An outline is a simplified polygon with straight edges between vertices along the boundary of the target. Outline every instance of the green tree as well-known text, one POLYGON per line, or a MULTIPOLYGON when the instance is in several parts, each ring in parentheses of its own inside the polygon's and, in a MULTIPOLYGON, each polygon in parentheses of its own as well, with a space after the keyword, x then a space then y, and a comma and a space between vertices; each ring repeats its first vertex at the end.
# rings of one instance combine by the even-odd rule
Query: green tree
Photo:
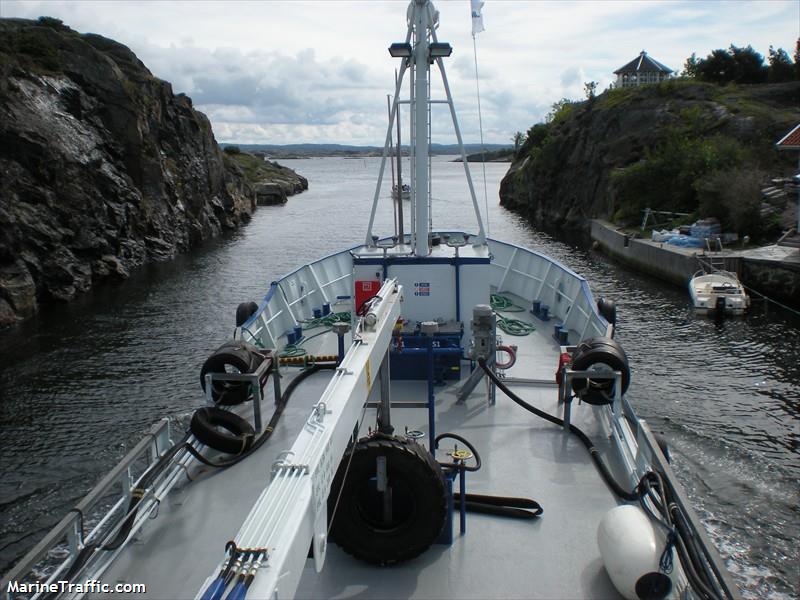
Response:
POLYGON ((525 137, 523 133, 518 130, 514 135, 512 139, 514 146, 515 151, 519 149, 525 141, 525 137))
POLYGON ((795 78, 800 80, 800 38, 797 39, 796 46, 794 56, 794 64, 795 78))
POLYGON ((584 83, 584 91, 587 99, 592 101, 596 94, 597 82, 592 81, 584 83))
POLYGON ((734 59, 737 69, 737 73, 736 82, 750 84, 766 82, 768 72, 763 55, 757 52, 749 45, 745 47, 738 47, 731 45, 728 51, 734 59))
POLYGON ((545 120, 546 123, 559 122, 568 116, 573 107, 573 101, 567 98, 563 98, 555 103, 551 106, 551 111, 546 115, 545 120))
POLYGON ((680 76, 695 78, 698 76, 698 68, 699 70, 698 60, 695 53, 693 52, 690 57, 687 58, 684 64, 684 69, 680 76))
POLYGON ((718 83, 727 83, 731 82, 751 84, 764 82, 767 78, 768 70, 764 62, 764 57, 753 49, 750 45, 743 47, 737 47, 732 44, 728 50, 718 49, 713 51, 707 58, 697 61, 697 78, 707 81, 718 83))
POLYGON ((784 49, 780 48, 776 50, 770 45, 769 52, 769 56, 768 60, 769 64, 768 81, 772 83, 791 81, 794 77, 795 66, 788 54, 784 49))

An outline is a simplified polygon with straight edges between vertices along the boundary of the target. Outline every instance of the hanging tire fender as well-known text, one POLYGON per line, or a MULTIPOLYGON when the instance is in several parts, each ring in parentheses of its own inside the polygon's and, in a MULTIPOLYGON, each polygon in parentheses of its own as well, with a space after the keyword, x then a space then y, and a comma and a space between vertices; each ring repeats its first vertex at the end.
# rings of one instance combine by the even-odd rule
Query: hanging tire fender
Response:
POLYGON ((239 304, 236 311, 236 327, 240 327, 254 314, 258 311, 258 304, 252 301, 239 304))
POLYGON ((216 450, 229 454, 238 455, 249 449, 253 442, 255 430, 246 420, 232 412, 213 407, 203 407, 195 411, 190 422, 190 431, 199 441, 216 450))

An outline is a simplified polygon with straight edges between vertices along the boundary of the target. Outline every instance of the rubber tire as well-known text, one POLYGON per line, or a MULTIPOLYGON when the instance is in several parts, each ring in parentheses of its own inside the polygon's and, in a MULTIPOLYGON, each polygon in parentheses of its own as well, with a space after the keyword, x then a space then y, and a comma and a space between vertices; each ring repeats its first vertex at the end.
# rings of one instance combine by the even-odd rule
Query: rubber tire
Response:
POLYGON ((615 302, 605 298, 600 298, 597 302, 598 311, 601 316, 606 319, 607 322, 612 325, 616 325, 617 319, 617 311, 615 302))
MULTIPOLYGON (((590 370, 597 365, 604 365, 613 371, 620 371, 622 375, 622 395, 627 391, 630 381, 630 370, 626 354, 620 345, 613 338, 603 337, 595 337, 580 342, 576 347, 572 357, 571 369, 577 371, 590 370)), ((605 379, 597 380, 588 379, 588 391, 587 388, 587 379, 575 377, 572 381, 572 388, 582 401, 592 405, 605 405, 613 402, 614 388, 614 381, 605 379)))
POLYGON ((328 511, 332 526, 332 538, 343 550, 355 557, 370 563, 385 565, 407 561, 420 555, 439 537, 446 520, 446 487, 441 468, 426 449, 413 441, 384 435, 378 435, 360 440, 345 453, 333 482, 328 501, 328 511), (371 518, 375 513, 363 502, 383 497, 370 486, 376 474, 376 458, 386 456, 388 478, 393 490, 395 515, 400 512, 405 514, 390 528, 378 525, 371 518), (347 478, 342 480, 350 462, 347 478), (337 497, 339 501, 334 515, 337 497))
POLYGON ((252 301, 250 302, 240 303, 237 308, 236 313, 236 327, 241 327, 251 316, 257 312, 258 308, 258 304, 252 301))
POLYGON ((214 407, 203 407, 195 411, 190 422, 190 431, 199 441, 216 450, 229 454, 238 455, 249 449, 253 442, 255 434, 255 430, 246 420, 231 412, 214 407))
MULTIPOLYGON (((206 391, 206 382, 205 377, 207 373, 226 373, 226 366, 241 373, 251 373, 262 363, 263 357, 253 345, 237 340, 231 340, 218 348, 204 363, 201 369, 200 378, 201 386, 204 392, 206 391)), ((212 390, 212 398, 215 403, 228 406, 240 404, 250 398, 250 384, 243 382, 230 382, 218 381, 213 383, 212 390)))

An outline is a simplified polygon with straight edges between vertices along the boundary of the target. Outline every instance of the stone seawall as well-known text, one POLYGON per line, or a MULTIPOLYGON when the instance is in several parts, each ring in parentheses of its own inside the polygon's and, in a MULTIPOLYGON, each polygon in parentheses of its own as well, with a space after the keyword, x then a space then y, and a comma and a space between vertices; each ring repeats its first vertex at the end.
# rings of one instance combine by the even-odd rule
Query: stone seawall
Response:
POLYGON ((678 285, 686 285, 694 273, 700 268, 696 256, 698 251, 680 248, 667 248, 647 240, 631 238, 629 234, 618 230, 611 224, 600 220, 593 220, 591 224, 591 236, 593 241, 597 242, 604 253, 627 265, 656 277, 678 285))
MULTIPOLYGON (((628 233, 619 230, 611 223, 601 220, 592 220, 591 225, 591 237, 603 252, 634 269, 686 288, 693 274, 701 268, 700 261, 710 264, 711 256, 701 249, 680 248, 648 240, 632 238, 628 233)), ((785 304, 796 309, 800 309, 800 252, 776 251, 775 245, 761 249, 724 254, 713 253, 714 260, 724 269, 736 273, 745 286, 768 298, 785 304)))

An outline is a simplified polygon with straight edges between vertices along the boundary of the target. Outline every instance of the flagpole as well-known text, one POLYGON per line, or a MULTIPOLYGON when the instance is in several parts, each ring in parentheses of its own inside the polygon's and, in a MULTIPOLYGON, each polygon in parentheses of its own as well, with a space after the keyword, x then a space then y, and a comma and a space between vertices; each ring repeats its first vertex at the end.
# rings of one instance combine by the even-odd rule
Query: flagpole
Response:
MULTIPOLYGON (((490 236, 490 227, 488 203, 488 192, 487 188, 485 160, 486 156, 483 136, 482 115, 480 94, 479 79, 477 56, 476 31, 475 23, 476 15, 473 10, 473 30, 472 35, 474 55, 475 75, 478 109, 480 137, 482 160, 482 167, 484 194, 486 228, 487 236, 490 236)), ((483 31, 482 15, 479 15, 480 21, 480 31, 483 31)))

